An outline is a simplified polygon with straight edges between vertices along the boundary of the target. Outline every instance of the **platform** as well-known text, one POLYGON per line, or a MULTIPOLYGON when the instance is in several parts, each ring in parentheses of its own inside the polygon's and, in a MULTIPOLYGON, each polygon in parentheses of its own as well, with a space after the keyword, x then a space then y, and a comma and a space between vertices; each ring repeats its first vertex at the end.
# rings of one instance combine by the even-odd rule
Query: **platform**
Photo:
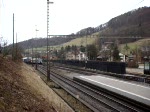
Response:
POLYGON ((90 84, 98 86, 98 87, 103 88, 107 90, 111 91, 115 93, 123 96, 133 100, 139 102, 148 106, 150 106, 150 87, 142 85, 138 85, 127 81, 124 81, 116 79, 100 76, 77 76, 75 77, 74 78, 74 79, 78 79, 78 80, 90 83, 90 84))

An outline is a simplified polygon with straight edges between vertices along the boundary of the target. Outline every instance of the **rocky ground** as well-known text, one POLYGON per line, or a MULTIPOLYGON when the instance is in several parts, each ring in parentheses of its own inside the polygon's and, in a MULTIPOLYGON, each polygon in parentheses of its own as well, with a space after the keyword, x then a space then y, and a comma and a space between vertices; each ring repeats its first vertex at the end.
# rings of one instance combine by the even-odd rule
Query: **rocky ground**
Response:
POLYGON ((33 68, 31 67, 30 67, 21 62, 14 62, 10 59, 8 57, 4 57, 0 56, 0 112, 55 112, 55 110, 51 104, 51 97, 47 97, 49 96, 46 94, 50 94, 49 89, 40 79, 36 74, 33 68))

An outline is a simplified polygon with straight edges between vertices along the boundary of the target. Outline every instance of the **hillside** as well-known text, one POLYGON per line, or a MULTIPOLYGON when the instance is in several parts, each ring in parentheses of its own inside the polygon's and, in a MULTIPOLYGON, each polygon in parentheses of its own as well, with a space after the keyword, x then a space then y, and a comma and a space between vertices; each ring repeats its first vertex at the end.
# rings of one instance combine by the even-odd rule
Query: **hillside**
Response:
POLYGON ((52 107, 50 102, 47 97, 49 93, 46 91, 44 83, 41 82, 43 81, 37 81, 40 79, 35 75, 34 71, 21 62, 15 62, 11 61, 11 59, 4 57, 6 58, 4 58, 0 56, 0 98, 0 112, 28 112, 26 111, 35 112, 55 112, 52 107), (42 87, 42 91, 41 89, 42 87))
MULTIPOLYGON (((65 43, 66 44, 72 40, 76 39, 77 38, 83 38, 86 36, 87 36, 95 34, 99 36, 100 37, 139 37, 150 37, 150 15, 150 7, 143 7, 135 10, 130 11, 120 15, 111 19, 106 23, 100 25, 96 27, 90 27, 82 29, 79 31, 68 36, 56 36, 49 38, 48 43, 49 41, 49 46, 57 46, 61 45, 65 43)), ((19 46, 24 49, 32 48, 32 47, 34 48, 39 47, 37 48, 43 47, 47 45, 47 39, 45 38, 37 38, 35 39, 31 39, 21 42, 18 43, 19 46)), ((77 43, 82 43, 82 40, 84 39, 80 39, 81 41, 77 43)), ((129 42, 131 42, 130 39, 129 42)), ((76 45, 76 42, 75 43, 76 45)))
POLYGON ((106 23, 100 25, 94 28, 95 27, 89 27, 81 30, 76 33, 76 35, 90 35, 94 33, 99 32, 100 34, 100 36, 124 36, 135 36, 150 37, 150 15, 150 7, 143 7, 125 13, 111 19, 106 23))
MULTIPOLYGON (((19 44, 17 45, 24 49, 32 48, 33 46, 33 48, 46 46, 47 44, 47 38, 35 38, 31 39, 17 43, 19 44)), ((73 37, 67 37, 69 38, 65 37, 50 37, 52 38, 48 38, 48 41, 50 46, 59 45, 63 43, 65 43, 75 38, 73 37)))
POLYGON ((150 7, 142 7, 144 8, 140 8, 126 13, 111 19, 102 30, 100 30, 100 35, 107 36, 135 36, 150 37, 150 15, 149 17, 150 13, 150 7))
POLYGON ((138 50, 143 46, 149 45, 150 41, 150 38, 145 38, 147 39, 141 39, 134 42, 131 42, 127 44, 129 48, 128 51, 123 48, 127 45, 125 44, 121 44, 119 47, 120 51, 125 54, 128 54, 133 51, 137 52, 137 50, 138 50))

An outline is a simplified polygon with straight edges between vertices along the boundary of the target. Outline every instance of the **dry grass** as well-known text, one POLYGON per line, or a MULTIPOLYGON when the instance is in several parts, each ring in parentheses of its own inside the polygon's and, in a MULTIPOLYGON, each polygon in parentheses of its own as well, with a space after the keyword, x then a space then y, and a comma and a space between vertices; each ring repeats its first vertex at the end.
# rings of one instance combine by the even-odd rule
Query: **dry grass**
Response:
POLYGON ((54 111, 48 100, 40 93, 35 89, 38 86, 33 86, 37 82, 35 77, 35 81, 31 76, 30 78, 26 78, 27 80, 26 79, 25 81, 25 77, 29 77, 29 75, 34 75, 33 73, 31 74, 30 70, 23 67, 25 66, 23 63, 19 62, 18 63, 14 62, 7 58, 4 58, 0 56, 0 96, 0 112, 28 112, 26 111, 35 112, 54 112, 54 111), (32 79, 32 84, 33 85, 30 85, 31 83, 29 83, 32 79), (27 81, 28 79, 30 81, 27 81))
MULTIPOLYGON (((137 41, 130 43, 127 44, 128 45, 130 49, 129 48, 128 53, 131 51, 138 49, 142 46, 147 44, 150 43, 150 38, 146 38, 148 39, 141 39, 137 41)), ((119 47, 120 51, 123 53, 127 52, 126 51, 124 48, 124 47, 126 44, 121 44, 119 47)))

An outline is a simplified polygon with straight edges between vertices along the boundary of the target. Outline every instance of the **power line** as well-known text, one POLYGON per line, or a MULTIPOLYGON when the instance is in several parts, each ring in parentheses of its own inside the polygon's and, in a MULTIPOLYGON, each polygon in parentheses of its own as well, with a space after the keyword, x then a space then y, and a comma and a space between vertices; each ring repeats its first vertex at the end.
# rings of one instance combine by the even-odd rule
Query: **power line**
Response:
POLYGON ((137 5, 141 4, 144 0, 141 1, 136 4, 137 5))
POLYGON ((143 2, 145 0, 142 0, 142 1, 137 4, 139 4, 143 2))

